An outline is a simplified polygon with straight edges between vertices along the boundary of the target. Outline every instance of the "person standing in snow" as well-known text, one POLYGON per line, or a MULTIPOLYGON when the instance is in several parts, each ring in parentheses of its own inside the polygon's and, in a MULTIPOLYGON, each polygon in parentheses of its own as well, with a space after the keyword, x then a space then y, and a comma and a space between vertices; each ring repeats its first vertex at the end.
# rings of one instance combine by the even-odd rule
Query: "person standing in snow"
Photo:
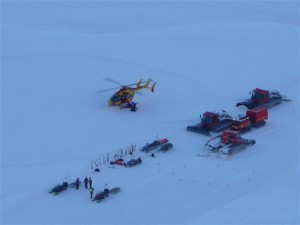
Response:
POLYGON ((87 177, 84 179, 85 188, 88 189, 88 185, 89 181, 87 177))
POLYGON ((130 105, 130 110, 132 111, 136 111, 137 110, 136 103, 135 102, 131 102, 130 105))
POLYGON ((93 199, 93 193, 94 189, 95 188, 91 187, 89 189, 91 199, 93 199))
POLYGON ((92 186, 92 180, 90 176, 89 178, 89 183, 90 189, 92 186))
POLYGON ((106 197, 109 195, 109 190, 107 182, 104 187, 104 191, 103 192, 106 197))
POLYGON ((79 178, 77 178, 75 183, 76 185, 76 190, 80 189, 79 188, 80 183, 79 178))

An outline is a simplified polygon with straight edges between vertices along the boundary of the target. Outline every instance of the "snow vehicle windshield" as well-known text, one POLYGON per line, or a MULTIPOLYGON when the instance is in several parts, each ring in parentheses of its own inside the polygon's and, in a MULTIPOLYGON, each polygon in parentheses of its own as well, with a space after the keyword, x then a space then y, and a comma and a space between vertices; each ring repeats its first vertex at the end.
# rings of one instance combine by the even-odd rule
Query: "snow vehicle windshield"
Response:
POLYGON ((202 124, 205 125, 210 125, 214 122, 213 121, 212 117, 204 115, 202 117, 202 124))
POLYGON ((252 94, 252 99, 258 101, 265 100, 267 98, 266 93, 256 92, 258 91, 253 91, 252 94))

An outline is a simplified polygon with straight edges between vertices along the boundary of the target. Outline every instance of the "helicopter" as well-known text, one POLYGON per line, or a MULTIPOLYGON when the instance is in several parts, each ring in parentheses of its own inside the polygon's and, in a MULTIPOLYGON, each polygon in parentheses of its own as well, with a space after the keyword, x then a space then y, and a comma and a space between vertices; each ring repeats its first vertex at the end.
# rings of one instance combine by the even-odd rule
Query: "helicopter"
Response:
MULTIPOLYGON (((136 91, 139 91, 143 89, 150 89, 151 92, 154 92, 154 89, 156 85, 156 82, 153 83, 151 87, 149 87, 150 84, 152 80, 150 79, 149 78, 146 82, 141 79, 136 83, 131 84, 127 85, 123 85, 120 83, 110 78, 106 78, 106 80, 119 84, 121 87, 108 101, 108 105, 111 106, 118 106, 121 108, 129 108, 131 104, 136 104, 132 102, 132 101, 134 97, 135 93, 140 93, 136 91)), ((116 88, 112 88, 110 89, 103 90, 105 91, 114 89, 116 88)))

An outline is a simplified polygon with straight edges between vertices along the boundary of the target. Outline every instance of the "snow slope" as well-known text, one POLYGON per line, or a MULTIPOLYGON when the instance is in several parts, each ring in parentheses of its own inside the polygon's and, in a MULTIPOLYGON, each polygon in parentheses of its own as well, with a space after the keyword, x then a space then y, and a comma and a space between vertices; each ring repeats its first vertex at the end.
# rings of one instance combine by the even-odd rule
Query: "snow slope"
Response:
POLYGON ((299 121, 299 1, 253 2, 222 1, 214 2, 131 2, 66 1, 62 2, 12 1, 3 1, 1 6, 1 224, 299 224, 299 121), (270 109, 267 125, 244 136, 256 140, 256 144, 227 161, 214 158, 195 157, 203 147, 208 138, 185 130, 186 126, 197 123, 200 115, 207 110, 225 110, 233 115, 246 113, 246 108, 236 108, 234 104, 249 97, 248 92, 257 87, 273 90, 277 89, 293 101, 270 109), (166 154, 158 153, 152 158, 137 152, 135 156, 142 156, 143 164, 133 168, 126 168, 101 166, 101 173, 92 173, 90 161, 115 153, 133 143, 139 148, 148 142, 152 142, 157 136, 166 137, 174 144, 174 149, 166 154), (136 113, 107 106, 107 101, 114 91, 98 94, 96 91, 117 86, 104 79, 109 77, 126 84, 149 78, 158 83, 155 92, 143 91, 143 95, 134 96, 139 108, 136 113), (78 177, 83 180, 85 176, 93 177, 95 190, 100 192, 106 183, 111 187, 117 186, 122 188, 122 192, 99 204, 90 201, 89 194, 83 187, 78 190, 71 189, 57 196, 49 195, 48 191, 66 178, 72 182, 78 177))

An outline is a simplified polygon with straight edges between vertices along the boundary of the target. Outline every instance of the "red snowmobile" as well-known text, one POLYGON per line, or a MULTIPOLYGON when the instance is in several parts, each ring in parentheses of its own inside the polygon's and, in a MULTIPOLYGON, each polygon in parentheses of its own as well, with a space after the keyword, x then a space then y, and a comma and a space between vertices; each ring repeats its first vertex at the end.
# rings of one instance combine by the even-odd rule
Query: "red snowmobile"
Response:
POLYGON ((116 159, 116 160, 110 162, 110 165, 118 165, 125 166, 126 165, 123 159, 121 157, 120 159, 116 159))
POLYGON ((98 203, 102 201, 108 197, 112 194, 116 194, 120 192, 121 190, 121 188, 117 187, 114 188, 109 190, 110 189, 105 188, 103 192, 100 192, 96 194, 96 195, 92 201, 97 201, 98 203))

